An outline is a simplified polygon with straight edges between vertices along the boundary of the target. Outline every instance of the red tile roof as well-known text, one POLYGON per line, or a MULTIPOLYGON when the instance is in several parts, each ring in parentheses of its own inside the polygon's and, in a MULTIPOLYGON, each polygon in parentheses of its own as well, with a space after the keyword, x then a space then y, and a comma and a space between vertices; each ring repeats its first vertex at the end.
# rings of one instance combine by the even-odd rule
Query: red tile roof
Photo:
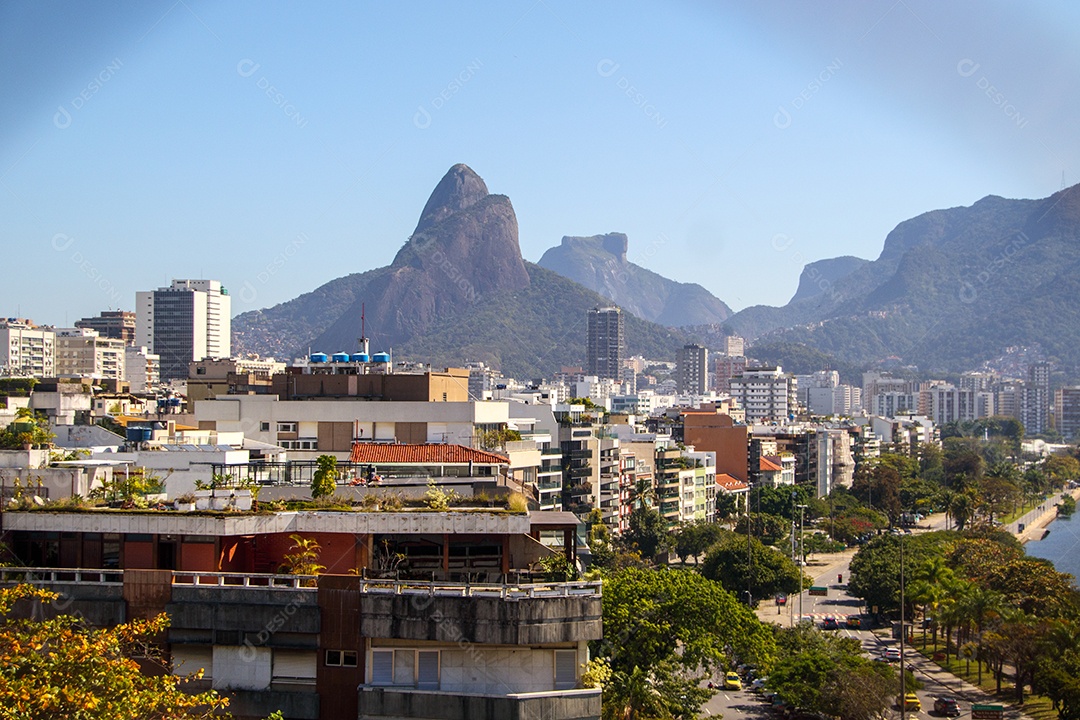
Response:
POLYGON ((760 470, 764 472, 781 472, 783 468, 765 457, 760 457, 760 470))
POLYGON ((725 473, 719 473, 716 477, 716 484, 728 492, 735 492, 748 489, 749 485, 741 481, 736 478, 725 473))
POLYGON ((353 463, 390 464, 465 464, 471 461, 478 464, 508 464, 508 458, 497 454, 456 444, 413 444, 354 442, 349 459, 353 463))

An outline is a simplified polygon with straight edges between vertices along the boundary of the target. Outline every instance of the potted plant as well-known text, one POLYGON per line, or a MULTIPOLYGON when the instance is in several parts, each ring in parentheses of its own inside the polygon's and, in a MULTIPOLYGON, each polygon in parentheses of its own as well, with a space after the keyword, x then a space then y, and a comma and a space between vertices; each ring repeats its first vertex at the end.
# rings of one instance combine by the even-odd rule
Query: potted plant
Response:
POLYGON ((180 512, 193 512, 196 508, 196 499, 194 493, 186 493, 175 498, 174 503, 175 509, 180 512))

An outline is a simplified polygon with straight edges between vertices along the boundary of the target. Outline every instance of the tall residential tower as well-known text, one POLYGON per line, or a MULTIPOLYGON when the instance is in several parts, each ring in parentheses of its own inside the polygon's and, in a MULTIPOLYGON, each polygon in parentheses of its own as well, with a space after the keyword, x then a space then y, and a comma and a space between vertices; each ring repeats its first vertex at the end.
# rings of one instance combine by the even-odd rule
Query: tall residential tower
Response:
POLYGON ((228 358, 231 352, 231 300, 226 289, 217 280, 174 280, 169 287, 137 293, 136 322, 136 346, 146 346, 151 352, 160 356, 160 375, 162 380, 188 378, 188 363, 209 358, 228 358))
POLYGON ((625 349, 624 321, 619 307, 603 307, 589 310, 588 317, 587 360, 586 374, 602 378, 618 380, 625 349))

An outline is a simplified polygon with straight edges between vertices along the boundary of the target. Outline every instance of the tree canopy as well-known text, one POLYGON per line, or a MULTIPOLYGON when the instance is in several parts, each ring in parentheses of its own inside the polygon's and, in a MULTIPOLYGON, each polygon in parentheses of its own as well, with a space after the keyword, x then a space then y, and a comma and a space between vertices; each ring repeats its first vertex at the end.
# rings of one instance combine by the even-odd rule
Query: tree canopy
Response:
POLYGON ((712 692, 699 686, 705 674, 732 661, 729 651, 740 659, 767 670, 775 659, 775 642, 772 634, 745 605, 741 604, 721 586, 690 570, 627 568, 605 577, 603 597, 604 639, 592 643, 593 656, 609 663, 611 674, 604 688, 604 717, 695 717, 712 692))
POLYGON ((168 671, 148 640, 163 631, 169 623, 165 615, 149 620, 135 620, 107 629, 91 629, 75 617, 63 614, 53 619, 18 619, 10 614, 18 600, 49 604, 59 596, 54 593, 23 584, 10 588, 0 588, 0 683, 0 717, 28 720, 66 718, 85 720, 182 720, 212 717, 228 703, 214 691, 190 695, 181 688, 189 681, 201 677, 201 672, 184 678, 164 673, 143 672, 140 662, 168 671))

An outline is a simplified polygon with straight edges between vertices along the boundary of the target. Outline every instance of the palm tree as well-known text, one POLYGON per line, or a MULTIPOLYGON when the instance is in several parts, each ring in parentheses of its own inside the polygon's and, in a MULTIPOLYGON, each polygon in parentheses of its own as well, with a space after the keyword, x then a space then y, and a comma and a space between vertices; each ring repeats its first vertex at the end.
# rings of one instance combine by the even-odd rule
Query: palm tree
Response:
MULTIPOLYGON (((939 622, 938 611, 939 604, 946 595, 955 578, 953 571, 943 556, 933 556, 925 561, 915 572, 915 581, 925 581, 931 588, 926 594, 932 612, 933 624, 933 637, 935 644, 937 640, 937 630, 939 622)), ((925 640, 925 627, 924 629, 924 642, 925 640)))

